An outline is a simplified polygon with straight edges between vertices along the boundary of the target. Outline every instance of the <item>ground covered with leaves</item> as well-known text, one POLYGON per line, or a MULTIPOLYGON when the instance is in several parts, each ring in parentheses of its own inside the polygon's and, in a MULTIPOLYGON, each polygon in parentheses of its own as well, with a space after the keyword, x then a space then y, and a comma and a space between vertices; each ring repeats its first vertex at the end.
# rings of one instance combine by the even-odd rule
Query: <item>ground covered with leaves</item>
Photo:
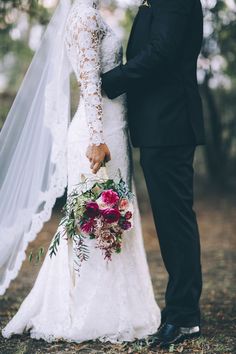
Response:
MULTIPOLYGON (((235 264, 236 254, 236 202, 230 197, 210 197, 203 196, 196 201, 196 209, 198 216, 202 242, 202 257, 204 281, 204 287, 201 304, 203 315, 203 336, 196 340, 171 347, 169 351, 151 350, 146 342, 119 345, 103 344, 96 342, 89 342, 80 345, 66 342, 46 343, 41 340, 33 340, 26 334, 22 336, 15 336, 9 341, 0 336, 0 354, 26 354, 53 353, 62 354, 66 353, 115 354, 158 353, 163 354, 168 352, 190 354, 196 353, 201 354, 236 353, 236 305, 235 301, 236 287, 236 268, 235 264)), ((167 276, 161 259, 150 210, 141 204, 143 222, 146 249, 157 300, 162 308, 164 301, 164 292, 167 276)), ((20 304, 31 288, 41 264, 33 264, 26 260, 18 277, 12 284, 10 288, 0 301, 1 329, 18 309, 20 304)), ((52 220, 46 224, 36 241, 30 245, 28 252, 36 250, 42 245, 47 246, 56 229, 60 216, 55 212, 52 220)))

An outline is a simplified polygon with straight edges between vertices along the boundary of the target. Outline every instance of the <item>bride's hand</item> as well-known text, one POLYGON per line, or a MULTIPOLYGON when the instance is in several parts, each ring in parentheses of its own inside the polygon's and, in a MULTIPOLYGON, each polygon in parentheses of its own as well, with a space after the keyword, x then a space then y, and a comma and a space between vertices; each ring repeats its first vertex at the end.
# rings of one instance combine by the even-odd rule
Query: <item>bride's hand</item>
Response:
POLYGON ((107 162, 111 160, 111 155, 108 146, 105 144, 100 144, 99 146, 92 144, 94 145, 89 145, 87 149, 86 155, 90 162, 91 162, 91 166, 90 167, 93 173, 95 174, 97 173, 104 162, 107 162))

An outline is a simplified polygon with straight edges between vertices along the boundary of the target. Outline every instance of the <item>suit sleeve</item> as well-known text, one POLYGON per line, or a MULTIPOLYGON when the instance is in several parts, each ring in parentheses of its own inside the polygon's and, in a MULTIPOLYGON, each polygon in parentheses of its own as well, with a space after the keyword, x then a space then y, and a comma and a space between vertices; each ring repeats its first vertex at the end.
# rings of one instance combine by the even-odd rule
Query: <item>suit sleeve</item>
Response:
POLYGON ((151 77, 155 74, 168 68, 168 64, 173 64, 178 56, 181 52, 186 29, 192 9, 195 0, 152 0, 151 5, 152 7, 153 19, 151 31, 151 38, 145 49, 136 56, 130 60, 124 65, 120 65, 113 69, 102 75, 102 83, 103 89, 109 98, 113 99, 127 91, 129 87, 133 86, 141 80, 151 77))

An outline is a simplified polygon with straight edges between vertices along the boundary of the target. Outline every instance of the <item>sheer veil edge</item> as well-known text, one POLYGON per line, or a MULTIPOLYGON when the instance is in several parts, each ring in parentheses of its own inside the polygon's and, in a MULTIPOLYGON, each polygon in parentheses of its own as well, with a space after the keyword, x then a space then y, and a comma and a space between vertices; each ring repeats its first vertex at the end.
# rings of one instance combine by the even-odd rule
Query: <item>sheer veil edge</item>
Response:
POLYGON ((34 240, 44 223, 49 220, 57 197, 63 195, 67 184, 67 134, 70 117, 70 100, 69 77, 71 69, 63 43, 66 20, 71 4, 71 0, 61 0, 51 20, 43 37, 40 47, 37 51, 27 72, 0 134, 0 295, 4 294, 10 283, 17 275, 26 255, 26 249, 29 242, 34 240))

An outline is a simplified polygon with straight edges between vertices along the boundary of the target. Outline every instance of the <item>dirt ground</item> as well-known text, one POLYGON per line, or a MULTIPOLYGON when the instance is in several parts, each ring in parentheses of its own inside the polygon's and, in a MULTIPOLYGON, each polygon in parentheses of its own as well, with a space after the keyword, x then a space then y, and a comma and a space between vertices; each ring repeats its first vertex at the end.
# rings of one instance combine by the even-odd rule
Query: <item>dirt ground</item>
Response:
MULTIPOLYGON (((230 197, 209 197, 203 196, 196 201, 196 207, 202 239, 202 257, 204 281, 204 288, 201 302, 203 317, 203 336, 199 339, 170 348, 168 352, 189 354, 196 353, 201 354, 236 353, 236 268, 235 264, 236 254, 236 202, 230 197)), ((138 342, 131 344, 115 345, 92 342, 85 343, 81 345, 62 342, 52 344, 30 339, 29 335, 16 336, 9 340, 0 337, 0 354, 29 354, 50 353, 65 354, 84 353, 98 354, 107 353, 111 354, 152 353, 147 344, 138 342)), ((157 300, 161 307, 163 306, 164 293, 167 277, 161 259, 150 209, 141 205, 142 215, 146 249, 157 300)), ((17 310, 20 304, 30 289, 40 268, 40 264, 33 264, 26 260, 18 277, 12 284, 10 288, 0 302, 1 329, 17 310)), ((47 223, 35 242, 30 245, 28 253, 32 250, 37 250, 40 245, 47 246, 57 226, 60 215, 54 212, 52 220, 47 223)), ((162 354, 166 351, 157 351, 162 354)))

